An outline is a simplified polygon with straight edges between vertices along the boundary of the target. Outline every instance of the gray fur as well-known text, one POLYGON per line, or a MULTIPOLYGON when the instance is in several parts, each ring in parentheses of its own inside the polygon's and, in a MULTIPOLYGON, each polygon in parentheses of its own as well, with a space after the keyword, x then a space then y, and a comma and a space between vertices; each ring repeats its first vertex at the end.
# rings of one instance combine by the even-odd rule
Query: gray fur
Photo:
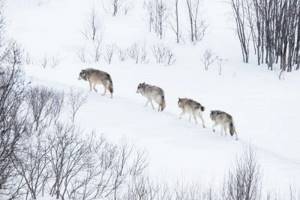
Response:
POLYGON ((152 101, 156 102, 159 105, 158 110, 158 111, 162 111, 164 110, 166 106, 165 102, 165 98, 164 91, 159 87, 151 85, 144 83, 140 83, 137 88, 137 93, 138 93, 147 98, 147 101, 145 105, 146 107, 150 101, 151 104, 153 109, 155 109, 152 101))
POLYGON ((226 135, 228 129, 231 136, 235 135, 236 137, 236 139, 238 139, 234 124, 233 119, 231 115, 225 112, 217 110, 213 110, 214 111, 211 111, 210 116, 211 120, 214 122, 213 129, 214 133, 215 131, 215 129, 214 129, 217 125, 221 125, 226 135))
POLYGON ((200 118, 202 122, 203 128, 205 128, 205 123, 202 114, 204 112, 205 108, 198 102, 194 100, 186 98, 179 98, 178 101, 178 107, 182 109, 182 113, 181 113, 179 118, 181 119, 184 114, 187 113, 189 114, 189 119, 191 122, 191 117, 193 116, 195 123, 199 123, 197 121, 197 117, 201 117, 200 118))
POLYGON ((96 85, 99 84, 103 85, 105 90, 104 89, 104 93, 101 95, 105 95, 107 90, 109 90, 112 99, 113 95, 113 83, 110 75, 107 73, 103 71, 91 68, 87 68, 87 69, 82 70, 79 75, 79 80, 83 79, 84 80, 89 82, 90 87, 90 91, 92 91, 92 89, 96 92, 97 92, 96 85))

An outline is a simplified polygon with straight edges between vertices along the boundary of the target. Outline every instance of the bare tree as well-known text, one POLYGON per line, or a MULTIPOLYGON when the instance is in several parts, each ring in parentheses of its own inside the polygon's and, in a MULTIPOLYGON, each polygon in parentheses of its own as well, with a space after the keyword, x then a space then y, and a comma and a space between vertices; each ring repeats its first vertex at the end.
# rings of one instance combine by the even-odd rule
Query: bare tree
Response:
POLYGON ((209 66, 215 62, 217 58, 211 51, 211 50, 208 49, 206 50, 205 51, 202 58, 202 62, 204 66, 206 71, 208 70, 209 66))
POLYGON ((36 131, 40 128, 42 129, 48 126, 59 117, 62 107, 64 99, 64 95, 63 93, 59 93, 52 90, 50 90, 44 87, 34 87, 32 88, 31 88, 28 94, 28 102, 30 110, 30 114, 32 117, 33 124, 35 124, 35 131, 36 131))
POLYGON ((115 45, 106 45, 106 48, 104 56, 105 61, 109 64, 111 64, 113 56, 114 56, 115 50, 115 45))
POLYGON ((128 12, 132 7, 132 6, 131 2, 128 2, 128 0, 108 0, 110 5, 112 8, 113 9, 108 9, 112 11, 112 16, 116 16, 123 11, 124 12, 122 13, 126 15, 128 12))
POLYGON ((18 66, 21 61, 21 51, 16 49, 17 48, 16 44, 9 44, 0 55, 0 67, 1 71, 0 76, 0 128, 1 135, 0 140, 0 196, 4 195, 7 199, 14 199, 19 196, 23 184, 22 180, 14 170, 12 162, 14 153, 19 150, 21 138, 27 134, 27 129, 26 114, 22 106, 25 100, 26 92, 25 86, 28 84, 23 79, 23 75, 18 66))
POLYGON ((166 27, 166 23, 168 18, 168 11, 167 6, 165 0, 148 0, 145 4, 147 10, 149 21, 149 27, 150 33, 153 29, 154 31, 160 39, 162 39, 164 34, 164 28, 166 27))
POLYGON ((178 11, 179 0, 174 0, 175 10, 174 12, 175 16, 175 22, 173 23, 174 22, 170 22, 170 26, 173 32, 175 33, 176 37, 176 42, 179 43, 181 38, 180 28, 179 21, 179 9, 178 11), (175 23, 175 25, 173 24, 175 23))
POLYGON ((218 66, 218 74, 221 75, 222 75, 222 69, 223 63, 227 60, 221 57, 217 56, 216 59, 218 66))
POLYGON ((248 0, 244 1, 238 0, 232 0, 232 6, 234 13, 238 33, 238 37, 242 48, 243 60, 246 61, 249 59, 249 37, 251 37, 254 48, 253 48, 257 58, 258 65, 266 63, 269 70, 273 70, 273 65, 276 63, 280 64, 280 70, 289 72, 294 69, 298 69, 299 64, 300 38, 299 30, 300 22, 300 0, 248 0))
POLYGON ((34 139, 34 137, 30 137, 30 140, 27 139, 28 143, 23 145, 22 151, 18 151, 18 152, 13 154, 12 160, 14 167, 18 173, 24 180, 26 188, 32 199, 37 199, 37 196, 41 193, 45 186, 43 183, 48 177, 48 171, 47 167, 49 163, 49 160, 47 156, 49 151, 49 145, 45 143, 42 139, 38 137, 34 139))
POLYGON ((153 1, 145 0, 144 2, 144 6, 147 12, 148 24, 149 28, 149 32, 152 32, 154 24, 155 14, 155 6, 153 1))
POLYGON ((87 100, 87 96, 79 92, 75 92, 74 89, 71 89, 69 93, 67 101, 68 101, 68 105, 70 106, 71 120, 72 123, 75 123, 75 119, 78 112, 83 105, 86 101, 87 100))
POLYGON ((152 51, 154 57, 156 61, 156 63, 161 64, 171 65, 175 63, 176 60, 175 57, 174 53, 167 47, 161 44, 158 44, 153 46, 152 51))
POLYGON ((137 43, 134 43, 131 47, 127 49, 127 53, 130 58, 134 60, 136 64, 141 63, 148 63, 148 56, 146 48, 146 46, 145 44, 142 46, 137 43))
MULTIPOLYGON (((243 61, 246 63, 250 62, 249 61, 249 45, 251 34, 252 33, 248 30, 247 15, 247 1, 239 0, 231 0, 231 5, 234 12, 234 17, 236 24, 236 32, 237 32, 241 47, 242 51, 243 61)), ((251 22, 252 25, 252 21, 248 21, 251 22)))
POLYGON ((101 24, 96 12, 95 8, 92 8, 86 23, 86 26, 83 32, 82 33, 87 40, 91 40, 94 41, 98 39, 98 40, 100 39, 101 40, 102 39, 102 35, 101 24))
POLYGON ((118 49, 118 56, 120 61, 123 62, 127 59, 127 50, 118 49))
POLYGON ((51 178, 54 180, 51 189, 50 194, 58 199, 65 199, 67 192, 68 188, 72 182, 73 179, 80 174, 81 171, 85 168, 86 164, 83 159, 87 156, 88 150, 88 146, 78 137, 78 133, 74 126, 63 125, 60 123, 56 123, 54 133, 48 136, 48 142, 51 146, 50 145, 49 157, 51 165, 51 178))
POLYGON ((260 198, 261 192, 260 168, 256 160, 255 155, 252 149, 248 149, 243 155, 242 157, 237 160, 235 167, 232 171, 230 171, 224 186, 224 191, 225 199, 232 200, 255 200, 260 198))
POLYGON ((204 37, 207 27, 207 26, 204 21, 204 20, 199 18, 199 8, 200 0, 186 0, 187 7, 188 11, 190 28, 190 38, 192 43, 199 41, 201 41, 204 37))

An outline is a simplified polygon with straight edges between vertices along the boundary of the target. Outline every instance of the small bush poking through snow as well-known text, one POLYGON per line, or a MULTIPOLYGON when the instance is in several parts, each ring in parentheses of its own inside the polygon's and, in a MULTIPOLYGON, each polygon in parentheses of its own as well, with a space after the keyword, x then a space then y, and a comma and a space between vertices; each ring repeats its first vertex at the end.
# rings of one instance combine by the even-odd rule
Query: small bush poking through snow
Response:
POLYGON ((206 71, 210 68, 208 67, 215 62, 217 58, 212 52, 212 51, 208 49, 206 50, 205 51, 202 57, 202 62, 206 71))
POLYGON ((148 57, 147 50, 145 45, 142 46, 137 43, 135 43, 130 47, 128 48, 127 53, 129 58, 133 59, 136 64, 140 64, 138 63, 144 64, 148 63, 148 57))
POLYGON ((152 53, 154 57, 157 64, 161 64, 170 65, 174 64, 176 60, 174 53, 167 47, 161 44, 157 44, 152 47, 152 53))

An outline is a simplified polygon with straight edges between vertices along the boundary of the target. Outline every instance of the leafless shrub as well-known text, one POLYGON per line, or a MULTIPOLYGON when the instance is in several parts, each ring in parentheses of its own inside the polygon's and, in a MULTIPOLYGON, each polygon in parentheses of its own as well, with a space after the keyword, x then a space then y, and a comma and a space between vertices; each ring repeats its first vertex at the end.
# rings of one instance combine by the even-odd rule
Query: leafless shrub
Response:
POLYGON ((104 56, 105 61, 109 64, 111 64, 113 56, 114 56, 115 50, 115 46, 113 45, 106 45, 106 48, 104 56))
POLYGON ((123 193, 121 189, 127 183, 131 176, 130 172, 135 171, 132 169, 141 169, 140 166, 143 166, 144 159, 137 156, 135 160, 132 148, 126 145, 114 145, 108 142, 103 138, 97 138, 93 135, 90 135, 88 140, 78 138, 80 132, 76 132, 73 126, 69 127, 68 126, 58 125, 54 135, 49 135, 49 144, 51 144, 50 157, 53 184, 50 193, 58 198, 80 199, 87 200, 97 199, 101 197, 108 199, 118 199, 123 193))
POLYGON ((92 8, 90 12, 89 16, 86 22, 86 26, 84 30, 85 31, 82 31, 83 36, 88 40, 93 40, 91 41, 100 40, 102 39, 102 35, 101 24, 96 12, 95 8, 92 8))
MULTIPOLYGON (((127 191, 124 196, 123 198, 129 200, 151 200, 160 199, 159 196, 160 191, 159 190, 160 188, 156 185, 151 182, 148 177, 138 177, 138 178, 133 180, 128 186, 127 191)), ((166 198, 162 198, 161 200, 162 200, 166 198)))
POLYGON ((79 92, 75 92, 74 89, 71 89, 69 93, 67 101, 68 101, 68 105, 70 106, 71 120, 72 123, 76 122, 75 121, 76 116, 79 110, 83 105, 86 101, 87 100, 87 96, 79 92))
POLYGON ((29 53, 27 52, 26 54, 25 63, 28 65, 32 64, 33 62, 29 53))
POLYGON ((156 61, 156 63, 161 64, 171 65, 175 63, 176 60, 175 57, 174 53, 167 47, 161 44, 158 44, 153 46, 152 51, 154 57, 156 61))
POLYGON ((205 51, 202 58, 202 62, 204 66, 206 71, 210 68, 208 67, 215 62, 217 58, 211 51, 211 50, 208 49, 206 50, 205 51))
POLYGON ((17 172, 24 180, 25 186, 26 186, 26 190, 30 195, 32 199, 37 199, 37 196, 41 193, 45 186, 44 182, 48 179, 48 169, 47 167, 49 163, 48 155, 49 151, 49 145, 44 142, 41 138, 32 136, 27 142, 29 143, 23 145, 22 151, 18 151, 17 153, 13 154, 12 161, 13 165, 17 172))
POLYGON ((224 191, 225 199, 232 200, 239 200, 243 199, 248 200, 254 200, 259 199, 261 192, 261 185, 260 168, 256 160, 253 150, 249 149, 243 154, 243 156, 238 159, 233 170, 229 172, 227 179, 224 186, 224 191))
POLYGON ((41 65, 44 69, 47 68, 49 60, 48 60, 47 56, 44 56, 41 61, 41 65))
POLYGON ((28 105, 30 110, 30 114, 32 117, 32 121, 35 126, 35 132, 39 129, 43 129, 51 124, 51 122, 56 121, 58 118, 60 114, 63 105, 64 97, 63 93, 58 93, 52 90, 50 90, 44 87, 32 87, 28 93, 28 105))
POLYGON ((122 9, 125 16, 126 15, 127 15, 129 11, 133 8, 133 3, 132 2, 128 2, 124 4, 122 9))
POLYGON ((61 62, 61 58, 57 56, 52 56, 50 62, 50 66, 53 68, 57 67, 61 62))
POLYGON ((108 9, 112 14, 112 16, 117 16, 118 14, 123 12, 124 15, 127 15, 129 11, 132 7, 133 6, 131 1, 125 0, 107 0, 110 8, 108 9))
POLYGON ((1 55, 0 56, 0 62, 1 62, 6 65, 15 66, 22 64, 23 58, 23 52, 21 48, 15 41, 10 41, 6 46, 5 44, 4 49, 1 55))
MULTIPOLYGON (((42 59, 41 61, 41 65, 43 68, 47 68, 48 66, 52 68, 54 68, 60 64, 61 60, 59 57, 55 56, 53 56, 49 57, 45 55, 42 59)), ((31 63, 30 57, 26 57, 26 63, 29 64, 31 63)))
POLYGON ((145 45, 141 46, 137 43, 135 43, 129 48, 128 48, 127 52, 129 57, 134 60, 136 64, 141 63, 143 64, 148 63, 148 56, 147 51, 145 45))
POLYGON ((63 125, 60 123, 56 123, 55 127, 54 132, 48 136, 48 142, 51 146, 50 145, 49 157, 51 165, 51 179, 53 182, 50 192, 51 196, 55 196, 57 200, 58 198, 64 199, 66 195, 68 188, 72 183, 72 180, 76 178, 84 168, 86 164, 84 158, 87 156, 88 148, 84 142, 78 137, 78 133, 74 126, 63 125))
POLYGON ((94 43, 93 47, 94 51, 93 55, 94 59, 94 62, 98 62, 100 61, 101 53, 101 48, 102 40, 96 40, 94 43))
POLYGON ((1 57, 0 64, 1 62, 0 85, 0 130, 1 134, 0 141, 0 199, 14 199, 18 197, 23 184, 23 182, 14 169, 12 162, 13 155, 19 150, 22 137, 27 134, 27 127, 26 116, 22 107, 24 103, 26 94, 25 88, 27 84, 23 79, 23 75, 18 66, 20 62, 21 51, 16 49, 17 45, 10 45, 4 48, 6 49, 1 53, 1 57))
POLYGON ((119 61, 124 62, 127 58, 127 50, 118 49, 118 55, 119 61))
POLYGON ((218 66, 218 74, 221 75, 222 75, 222 69, 223 63, 227 60, 221 57, 217 56, 216 59, 218 66))
POLYGON ((135 60, 135 63, 138 64, 139 62, 139 52, 140 54, 139 48, 137 43, 134 44, 129 48, 127 52, 128 52, 129 57, 134 60, 135 60))
POLYGON ((101 50, 102 44, 102 40, 100 40, 96 39, 98 40, 88 42, 85 46, 80 48, 77 53, 77 56, 82 63, 90 63, 94 62, 96 63, 100 61, 102 54, 102 48, 101 50))
POLYGON ((82 63, 87 63, 88 61, 87 62, 88 58, 87 60, 86 50, 84 48, 80 48, 77 52, 77 56, 82 63))
POLYGON ((81 62, 86 63, 94 62, 98 62, 100 61, 101 53, 101 48, 103 36, 103 33, 101 29, 101 23, 98 16, 97 17, 96 9, 92 8, 87 21, 86 20, 86 25, 84 31, 82 31, 82 33, 87 42, 84 47, 81 47, 77 53, 77 56, 81 62))

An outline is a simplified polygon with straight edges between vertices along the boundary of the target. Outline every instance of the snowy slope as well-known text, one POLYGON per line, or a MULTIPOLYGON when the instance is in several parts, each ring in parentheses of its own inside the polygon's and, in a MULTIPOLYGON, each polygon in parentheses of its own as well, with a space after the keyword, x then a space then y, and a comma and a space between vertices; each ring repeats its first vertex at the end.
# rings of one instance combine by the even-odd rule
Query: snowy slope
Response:
MULTIPOLYGON (((110 66, 105 63, 85 65, 81 63, 76 56, 77 51, 84 42, 81 32, 90 9, 97 2, 81 0, 51 0, 39 5, 37 0, 25 1, 11 0, 7 4, 6 14, 9 37, 16 39, 31 57, 32 64, 24 66, 26 73, 33 82, 64 90, 75 87, 88 95, 88 101, 81 110, 77 122, 85 130, 95 130, 114 141, 129 141, 147 152, 149 160, 149 170, 152 177, 172 182, 178 181, 197 182, 204 184, 218 184, 235 160, 236 156, 251 144, 255 149, 264 174, 264 179, 270 190, 286 190, 291 185, 300 188, 300 137, 298 128, 300 108, 298 104, 300 99, 299 86, 299 72, 287 75, 285 81, 278 81, 277 72, 270 72, 253 64, 245 65, 240 61, 239 45, 235 39, 233 25, 230 20, 230 8, 226 2, 216 0, 206 1, 203 10, 209 26, 207 37, 203 42, 195 46, 188 43, 176 45, 171 37, 165 42, 173 48, 176 54, 176 64, 172 66, 162 66, 151 63, 143 65, 136 65, 131 62, 119 63, 116 58, 110 66), (85 67, 93 67, 104 70, 110 73, 114 81, 115 95, 113 99, 88 91, 88 83, 77 80, 79 71, 85 67), (222 137, 219 132, 212 134, 208 111, 213 109, 220 109, 231 113, 234 117, 240 139, 236 141, 228 137, 222 137), (137 83, 144 82, 161 86, 166 92, 167 107, 165 112, 160 113, 144 107, 145 99, 136 94, 137 83), (206 107, 205 118, 208 128, 204 129, 199 125, 189 123, 187 119, 179 120, 178 115, 180 111, 177 107, 177 97, 189 97, 199 101, 206 107), (220 56, 228 60, 223 65, 221 77, 215 64, 208 72, 204 71, 200 57, 205 48, 210 48, 220 56), (55 68, 42 69, 41 64, 44 56, 51 57, 59 57, 61 61, 55 68)), ((125 48, 136 42, 157 43, 157 39, 146 30, 140 1, 136 0, 136 5, 127 16, 113 18, 104 12, 100 12, 101 22, 104 28, 104 40, 107 45, 113 43, 125 48)))

